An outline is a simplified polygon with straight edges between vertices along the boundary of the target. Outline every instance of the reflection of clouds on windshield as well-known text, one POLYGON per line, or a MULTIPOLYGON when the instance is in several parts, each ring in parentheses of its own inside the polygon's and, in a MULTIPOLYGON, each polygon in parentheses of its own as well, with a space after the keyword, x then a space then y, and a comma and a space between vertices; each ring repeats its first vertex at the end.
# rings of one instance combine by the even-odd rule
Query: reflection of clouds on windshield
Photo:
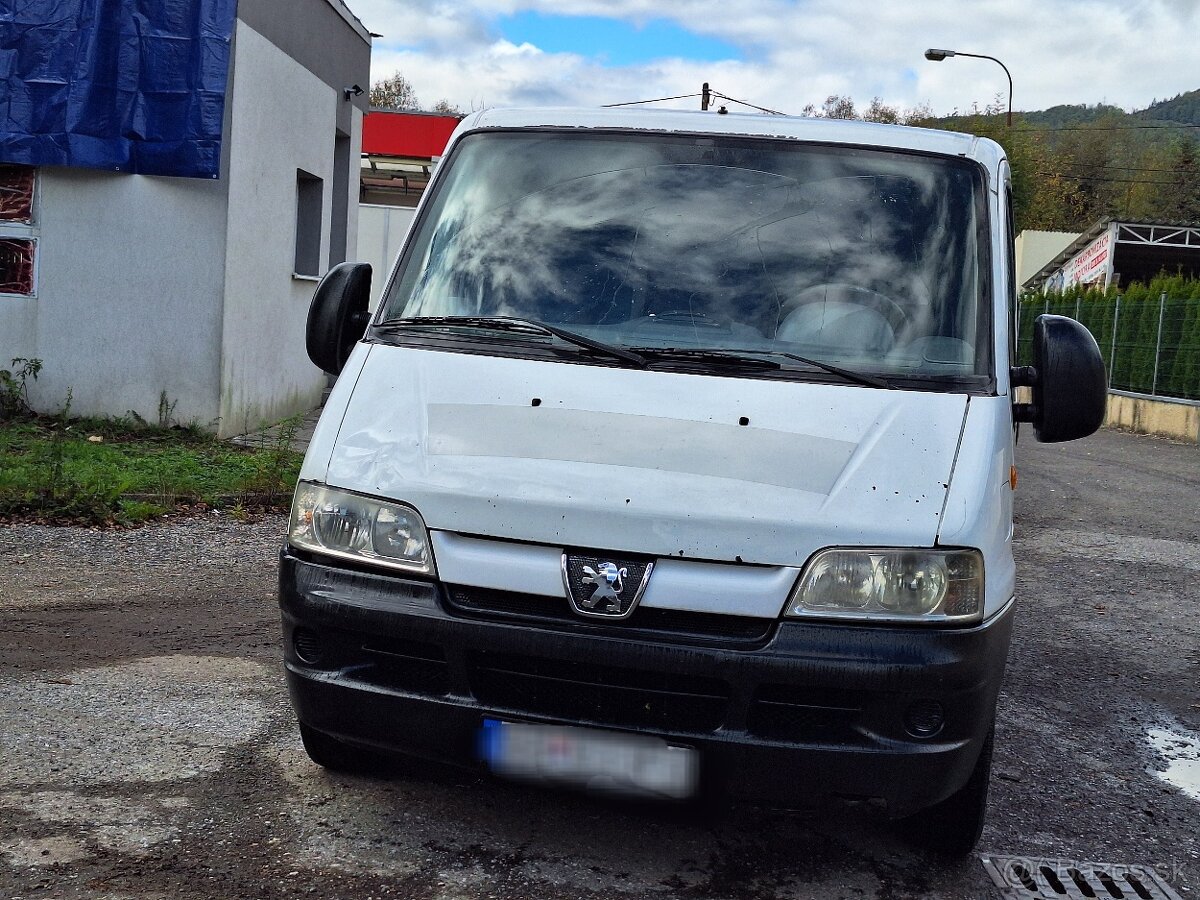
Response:
POLYGON ((426 224, 416 244, 421 266, 410 265, 388 301, 391 315, 501 315, 578 325, 611 325, 677 312, 755 331, 767 342, 797 303, 810 302, 818 285, 849 285, 890 300, 902 310, 896 342, 936 336, 960 338, 973 346, 979 297, 973 187, 967 169, 942 161, 898 154, 765 144, 762 151, 742 145, 723 150, 715 142, 642 135, 616 140, 541 135, 467 140, 427 219, 439 222, 433 235, 426 224))
POLYGON ((735 232, 785 199, 790 183, 778 176, 707 166, 660 166, 611 172, 573 180, 520 198, 477 217, 455 233, 453 227, 434 240, 428 273, 420 288, 417 307, 410 314, 453 314, 532 315, 552 321, 617 321, 645 314, 669 300, 686 296, 690 303, 706 308, 721 298, 713 289, 729 271, 763 270, 752 244, 732 239, 735 232))

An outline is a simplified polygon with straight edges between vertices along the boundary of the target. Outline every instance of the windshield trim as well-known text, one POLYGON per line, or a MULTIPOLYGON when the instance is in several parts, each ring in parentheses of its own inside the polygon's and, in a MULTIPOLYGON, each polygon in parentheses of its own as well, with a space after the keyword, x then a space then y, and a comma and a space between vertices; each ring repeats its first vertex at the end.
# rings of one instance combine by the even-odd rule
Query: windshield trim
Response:
POLYGON ((848 386, 882 390, 907 390, 928 393, 950 393, 980 396, 995 396, 997 383, 993 376, 919 373, 907 374, 866 374, 888 381, 888 387, 876 387, 814 367, 782 365, 778 368, 716 364, 705 365, 704 360, 683 357, 653 359, 649 368, 642 369, 615 357, 606 357, 569 344, 553 343, 541 339, 536 332, 510 334, 498 338, 499 333, 445 332, 381 328, 365 337, 367 343, 411 349, 610 368, 624 368, 639 371, 848 386))

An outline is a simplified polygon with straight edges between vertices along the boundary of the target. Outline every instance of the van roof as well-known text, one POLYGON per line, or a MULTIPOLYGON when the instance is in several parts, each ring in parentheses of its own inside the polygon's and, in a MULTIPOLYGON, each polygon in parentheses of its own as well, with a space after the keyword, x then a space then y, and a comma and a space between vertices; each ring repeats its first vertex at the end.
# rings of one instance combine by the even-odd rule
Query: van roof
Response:
POLYGON ((991 169, 1006 155, 1001 147, 990 140, 956 132, 845 120, 775 115, 619 108, 547 108, 486 108, 467 116, 460 124, 450 142, 465 133, 482 129, 543 128, 583 128, 742 135, 911 150, 974 158, 991 169))

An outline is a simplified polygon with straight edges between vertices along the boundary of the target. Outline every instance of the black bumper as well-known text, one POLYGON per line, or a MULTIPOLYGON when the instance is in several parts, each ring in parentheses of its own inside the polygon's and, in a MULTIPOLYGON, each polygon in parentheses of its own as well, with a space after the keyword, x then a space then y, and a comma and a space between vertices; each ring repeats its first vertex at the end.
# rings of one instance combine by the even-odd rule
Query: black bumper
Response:
POLYGON ((951 630, 781 621, 755 646, 735 649, 674 635, 622 637, 618 626, 597 629, 566 622, 541 623, 501 621, 453 612, 442 585, 401 577, 355 572, 299 559, 286 551, 281 558, 280 591, 288 684, 296 714, 306 725, 352 743, 477 766, 477 737, 483 718, 575 724, 657 735, 700 751, 702 779, 742 799, 802 803, 824 795, 882 799, 896 816, 939 802, 966 783, 991 725, 1011 632, 1011 611, 985 625, 951 630), (918 735, 940 708, 944 723, 929 738, 918 735))

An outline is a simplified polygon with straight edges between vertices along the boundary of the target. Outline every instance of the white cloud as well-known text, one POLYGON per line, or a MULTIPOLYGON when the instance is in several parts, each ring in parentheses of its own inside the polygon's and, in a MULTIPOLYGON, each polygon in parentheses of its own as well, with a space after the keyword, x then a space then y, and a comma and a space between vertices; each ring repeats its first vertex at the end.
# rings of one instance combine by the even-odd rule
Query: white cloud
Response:
POLYGON ((907 108, 927 101, 939 113, 986 103, 1009 89, 1003 72, 990 61, 961 58, 929 63, 921 55, 929 45, 992 55, 1004 61, 1013 74, 1015 108, 1037 109, 1057 104, 1106 102, 1132 109, 1200 86, 1200 58, 1192 47, 1200 24, 1200 0, 914 0, 886 4, 874 0, 413 0, 349 0, 368 28, 386 35, 376 42, 372 66, 374 79, 402 70, 428 105, 443 97, 462 107, 556 103, 588 106, 698 91, 703 80, 727 94, 792 113, 833 93, 848 94, 864 107, 874 95, 907 108), (601 60, 570 53, 550 53, 503 39, 496 17, 529 9, 557 15, 603 15, 635 24, 662 17, 739 47, 743 59, 713 63, 669 57, 634 66, 607 66, 601 60))

